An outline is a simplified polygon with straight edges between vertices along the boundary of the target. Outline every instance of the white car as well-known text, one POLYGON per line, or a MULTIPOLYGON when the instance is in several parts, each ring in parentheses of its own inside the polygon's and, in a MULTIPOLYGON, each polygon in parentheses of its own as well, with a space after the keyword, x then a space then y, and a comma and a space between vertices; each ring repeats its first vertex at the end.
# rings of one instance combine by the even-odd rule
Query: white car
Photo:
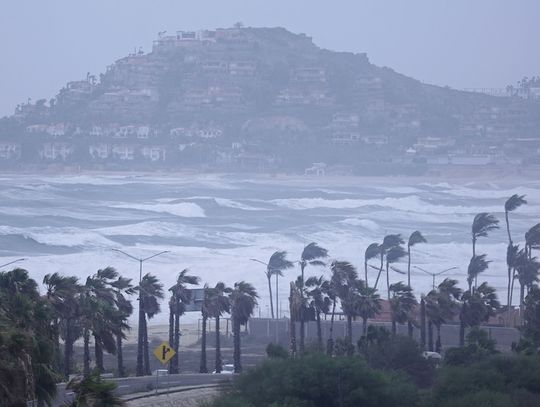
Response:
MULTIPOLYGON (((220 374, 234 374, 234 365, 232 364, 226 364, 222 366, 222 370, 220 374)), ((213 370, 213 374, 215 374, 218 372, 214 371, 213 370)))

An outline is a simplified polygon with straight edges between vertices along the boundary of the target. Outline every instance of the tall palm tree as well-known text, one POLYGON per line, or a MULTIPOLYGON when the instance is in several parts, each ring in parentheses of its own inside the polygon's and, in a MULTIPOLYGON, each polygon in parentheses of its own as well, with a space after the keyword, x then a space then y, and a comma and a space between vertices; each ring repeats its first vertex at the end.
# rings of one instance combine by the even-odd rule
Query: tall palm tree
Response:
POLYGON ((317 335, 319 352, 323 350, 323 345, 321 321, 321 313, 327 314, 330 309, 331 301, 328 295, 329 287, 329 281, 324 278, 324 275, 319 277, 310 277, 306 280, 307 294, 310 301, 310 307, 314 308, 317 326, 317 335))
POLYGON ((473 282, 477 281, 478 275, 487 270, 490 262, 486 260, 486 254, 476 255, 471 258, 468 268, 468 275, 467 280, 469 288, 469 291, 473 292, 473 282))
POLYGON ((402 324, 411 320, 413 311, 418 304, 410 286, 406 285, 402 282, 398 282, 389 286, 389 291, 391 294, 390 305, 392 316, 392 333, 395 337, 397 329, 396 325, 397 323, 402 324))
POLYGON ((505 216, 506 226, 508 237, 507 260, 507 269, 508 273, 507 288, 507 317, 509 317, 511 303, 510 303, 512 279, 513 279, 513 270, 512 261, 516 250, 512 240, 510 228, 509 217, 509 213, 517 209, 522 205, 528 203, 525 199, 525 195, 513 194, 505 203, 505 216))
POLYGON ((172 294, 173 302, 174 322, 174 326, 169 326, 169 332, 174 331, 173 337, 174 341, 172 345, 175 352, 175 354, 172 358, 170 364, 170 373, 179 373, 179 356, 178 356, 180 337, 180 328, 179 324, 180 316, 185 313, 185 304, 189 303, 191 299, 191 290, 187 286, 197 285, 199 282, 199 277, 190 275, 188 270, 184 269, 178 274, 175 284, 168 289, 172 294))
POLYGON ((232 289, 228 287, 222 282, 218 282, 212 291, 211 304, 212 314, 215 319, 216 342, 215 349, 216 354, 215 359, 215 369, 216 373, 221 373, 222 369, 222 366, 220 329, 220 317, 225 313, 230 313, 230 301, 229 296, 232 291, 232 289))
POLYGON ((54 344, 56 368, 57 372, 63 370, 66 379, 69 376, 71 363, 72 348, 74 339, 72 339, 72 329, 73 319, 76 318, 76 311, 77 297, 79 290, 78 277, 66 277, 56 273, 44 275, 43 283, 46 288, 45 298, 54 311, 53 326, 54 344), (65 325, 64 334, 64 360, 63 367, 60 358, 61 354, 60 347, 61 325, 65 325))
POLYGON ((294 267, 294 263, 286 259, 287 253, 286 251, 275 251, 271 256, 268 262, 266 272, 265 272, 268 282, 269 293, 270 301, 270 305, 272 320, 275 316, 279 319, 278 310, 279 305, 278 290, 278 278, 283 275, 283 270, 285 270, 294 267), (276 300, 276 313, 274 316, 273 298, 272 294, 271 279, 275 274, 276 300))
MULTIPOLYGON (((476 257, 476 242, 479 237, 487 237, 490 231, 495 230, 499 228, 498 224, 499 222, 494 215, 487 213, 483 212, 476 215, 473 221, 471 229, 472 245, 472 258, 476 257)), ((477 280, 475 277, 474 281, 475 287, 477 283, 477 280)))
POLYGON ((422 243, 426 243, 427 241, 420 231, 414 231, 409 237, 407 244, 408 263, 407 274, 408 282, 407 284, 410 288, 411 286, 410 274, 411 270, 411 247, 412 247, 417 244, 422 243))
POLYGON ((487 322, 491 316, 495 315, 500 305, 497 299, 496 290, 485 282, 483 282, 474 292, 468 291, 464 292, 461 298, 460 323, 460 346, 464 346, 465 328, 478 326, 483 322, 487 322))
POLYGON ((290 352, 291 356, 295 357, 297 353, 296 324, 296 323, 300 318, 301 309, 303 305, 303 299, 300 290, 298 281, 301 280, 299 276, 297 282, 290 282, 289 307, 289 313, 290 317, 289 322, 289 342, 290 352))
POLYGON ((244 281, 240 281, 235 283, 230 295, 232 323, 233 327, 234 343, 233 357, 234 363, 234 373, 241 373, 242 369, 241 362, 241 344, 240 331, 241 325, 246 325, 253 313, 254 308, 257 304, 258 295, 254 287, 250 284, 244 281))
POLYGON ((401 245, 390 247, 386 253, 386 272, 387 292, 388 300, 390 300, 390 283, 389 272, 390 264, 394 263, 398 261, 407 255, 407 253, 401 245))
POLYGON ((115 295, 115 300, 118 314, 117 319, 119 325, 117 326, 116 339, 117 366, 118 376, 121 377, 125 377, 125 370, 123 360, 123 339, 125 339, 125 331, 130 329, 128 322, 129 317, 132 315, 134 309, 132 304, 128 297, 134 294, 135 290, 130 279, 119 276, 118 279, 111 284, 115 295))
POLYGON ((357 316, 358 292, 360 288, 364 286, 363 281, 359 280, 356 269, 352 264, 346 261, 333 261, 330 267, 332 274, 332 279, 333 283, 336 288, 336 293, 340 301, 342 310, 347 319, 347 332, 346 337, 348 342, 352 344, 352 319, 357 316))
POLYGON ((359 289, 358 294, 357 311, 358 315, 362 318, 363 324, 363 335, 366 336, 367 334, 367 320, 377 315, 380 311, 381 307, 379 294, 377 294, 376 289, 365 286, 359 289))
POLYGON ((142 317, 142 349, 139 351, 142 351, 141 359, 143 362, 143 374, 150 375, 149 351, 148 346, 148 341, 147 318, 151 319, 161 311, 159 301, 164 298, 163 288, 163 284, 160 283, 157 277, 147 272, 143 277, 140 284, 134 289, 140 294, 140 302, 139 306, 142 307, 143 314, 142 317))
POLYGON ((380 249, 380 266, 374 287, 377 290, 378 283, 384 267, 384 259, 387 253, 390 249, 394 247, 401 246, 404 242, 400 234, 391 234, 384 237, 383 242, 379 247, 380 249))
POLYGON ((201 349, 200 364, 199 373, 208 373, 207 364, 207 356, 206 352, 207 338, 207 322, 209 318, 211 318, 213 311, 212 306, 213 289, 208 286, 208 284, 205 284, 203 290, 203 300, 201 308, 202 323, 201 336, 201 349))
POLYGON ((377 243, 372 243, 366 248, 364 256, 364 261, 365 283, 367 287, 369 286, 368 281, 368 261, 380 255, 380 253, 381 249, 379 244, 377 243))
MULTIPOLYGON (((328 253, 327 249, 320 247, 317 243, 313 242, 305 246, 303 250, 299 262, 301 270, 300 293, 302 298, 304 298, 305 282, 305 268, 309 265, 325 266, 325 263, 321 259, 328 257, 328 253)), ((305 349, 305 313, 301 311, 299 315, 300 321, 300 338, 299 349, 302 354, 305 349)))

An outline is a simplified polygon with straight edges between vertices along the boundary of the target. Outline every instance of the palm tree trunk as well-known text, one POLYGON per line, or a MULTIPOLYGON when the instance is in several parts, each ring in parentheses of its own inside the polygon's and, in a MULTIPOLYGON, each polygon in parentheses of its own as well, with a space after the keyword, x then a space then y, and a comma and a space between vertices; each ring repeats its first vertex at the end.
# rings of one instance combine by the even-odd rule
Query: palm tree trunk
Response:
MULTIPOLYGON (((169 344, 170 346, 174 346, 174 310, 172 304, 169 304, 169 332, 168 330, 169 338, 169 344)), ((173 366, 172 359, 171 359, 168 364, 168 368, 169 374, 173 374, 173 366)))
POLYGON ((323 345, 322 330, 321 323, 320 312, 317 312, 316 315, 317 330, 318 346, 319 351, 322 352, 323 350, 323 345))
POLYGON ((428 349, 429 351, 433 351, 434 347, 433 346, 433 326, 432 321, 428 321, 428 349))
MULTIPOLYGON (((511 285, 509 297, 509 302, 510 306, 512 306, 513 300, 513 296, 515 277, 515 269, 513 269, 512 272, 511 285)), ((514 321, 514 326, 515 324, 515 319, 514 321)))
POLYGON ((219 315, 216 315, 215 328, 216 332, 216 336, 215 341, 216 341, 215 348, 215 369, 216 373, 221 373, 222 369, 221 349, 220 344, 220 319, 219 315))
POLYGON ((103 373, 104 372, 103 359, 103 349, 100 336, 94 333, 94 348, 95 352, 96 368, 99 374, 103 373))
POLYGON ((334 342, 333 339, 333 332, 335 313, 336 303, 336 299, 334 299, 333 303, 330 326, 329 337, 327 344, 327 353, 330 357, 333 353, 334 342))
POLYGON ((147 375, 151 375, 149 357, 149 351, 148 334, 148 330, 147 326, 146 315, 143 320, 143 342, 144 370, 144 374, 147 375))
POLYGON ((273 319, 275 318, 274 313, 273 300, 271 282, 271 276, 269 273, 267 276, 268 282, 269 294, 270 302, 271 318, 273 319))
POLYGON ((436 352, 440 353, 442 348, 441 339, 441 326, 439 323, 436 327, 437 331, 437 336, 436 345, 435 350, 436 348, 436 352))
POLYGON ((508 211, 505 211, 505 218, 507 231, 509 243, 511 245, 513 244, 510 231, 509 222, 509 216, 508 211))
POLYGON ((66 333, 64 345, 64 377, 67 381, 71 372, 71 358, 73 346, 72 333, 71 318, 66 318, 66 333))
POLYGON ((55 364, 54 368, 57 372, 61 370, 62 362, 62 355, 60 351, 60 331, 59 322, 58 318, 55 318, 54 321, 53 325, 54 345, 54 360, 55 364))
POLYGON ((389 271, 389 264, 387 260, 386 265, 386 271, 387 289, 387 297, 390 302, 390 292, 389 271))
POLYGON ((412 322, 410 320, 407 322, 408 326, 408 337, 411 339, 413 339, 414 328, 412 322))
POLYGON ((507 293, 507 297, 506 318, 506 326, 509 326, 510 315, 511 297, 511 291, 512 273, 512 269, 509 265, 508 268, 508 278, 507 293))
POLYGON ((381 275, 383 270, 384 264, 384 254, 382 250, 381 249, 380 262, 380 266, 376 280, 375 284, 373 288, 376 289, 381 275))
POLYGON ((395 337, 397 333, 397 329, 396 322, 394 318, 392 318, 392 324, 391 328, 392 332, 392 336, 395 337))
POLYGON ((137 350, 136 373, 137 376, 144 376, 143 359, 143 355, 144 349, 143 345, 144 331, 144 319, 145 317, 144 312, 144 308, 142 304, 142 300, 139 295, 139 304, 138 327, 138 335, 137 350))
POLYGON ((117 364, 118 376, 121 377, 125 377, 125 371, 123 363, 123 346, 122 333, 118 333, 116 336, 117 358, 117 364))
POLYGON ((525 284, 524 284, 520 282, 520 316, 521 322, 520 320, 521 325, 523 324, 522 319, 523 321, 523 316, 525 311, 524 306, 525 288, 525 284))
POLYGON ((363 322, 363 336, 366 336, 367 334, 367 318, 362 318, 363 322))
POLYGON ((347 341, 352 344, 352 317, 351 315, 347 315, 347 341))
POLYGON ((295 357, 297 353, 296 334, 296 322, 294 318, 290 318, 290 352, 292 357, 295 357))
POLYGON ((199 373, 208 373, 207 365, 206 348, 206 338, 207 334, 206 330, 207 324, 207 316, 203 314, 202 321, 202 327, 201 348, 201 356, 199 373))
POLYGON ((302 306, 299 313, 300 319, 300 333, 299 350, 300 354, 304 354, 305 350, 305 322, 304 307, 302 306))
POLYGON ((420 326, 421 346, 422 350, 426 350, 426 314, 425 301, 422 297, 420 304, 420 326))
POLYGON ((365 281, 366 287, 369 287, 368 280, 368 263, 366 259, 364 263, 365 273, 365 281))
MULTIPOLYGON (((475 250, 476 242, 476 238, 473 237, 472 242, 473 259, 475 256, 475 250)), ((474 289, 476 289, 477 285, 477 274, 474 278, 474 289)), ((472 282, 472 280, 470 285, 469 283, 470 289, 471 295, 472 293, 473 292, 471 286, 472 282)))
POLYGON ((234 345, 233 350, 234 372, 237 373, 241 373, 242 369, 241 362, 241 347, 240 328, 240 324, 233 315, 233 337, 234 345))
POLYGON ((177 299, 175 308, 174 319, 174 343, 173 347, 175 354, 172 359, 172 372, 175 374, 179 373, 179 355, 178 357, 180 338, 180 327, 179 322, 180 316, 178 311, 179 309, 179 302, 177 299))
POLYGON ((88 329, 86 327, 83 332, 83 342, 84 340, 83 349, 83 376, 88 377, 90 373, 90 357, 89 338, 90 334, 88 329))

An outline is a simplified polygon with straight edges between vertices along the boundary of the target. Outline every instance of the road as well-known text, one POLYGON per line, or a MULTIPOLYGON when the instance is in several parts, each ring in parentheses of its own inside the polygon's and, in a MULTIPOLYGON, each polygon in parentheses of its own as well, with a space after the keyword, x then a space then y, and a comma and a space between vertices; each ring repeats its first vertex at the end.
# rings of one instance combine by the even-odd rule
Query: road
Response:
MULTIPOLYGON (((176 374, 174 375, 160 376, 158 382, 158 388, 163 389, 163 388, 184 386, 193 386, 211 384, 218 384, 226 381, 231 376, 216 374, 176 374)), ((135 393, 143 392, 155 389, 156 385, 156 376, 143 376, 141 377, 136 377, 109 379, 104 379, 115 382, 117 386, 115 393, 120 396, 135 393)), ((73 400, 73 392, 66 390, 66 383, 61 383, 57 385, 58 393, 52 407, 58 407, 63 406, 65 402, 69 402, 73 400)))

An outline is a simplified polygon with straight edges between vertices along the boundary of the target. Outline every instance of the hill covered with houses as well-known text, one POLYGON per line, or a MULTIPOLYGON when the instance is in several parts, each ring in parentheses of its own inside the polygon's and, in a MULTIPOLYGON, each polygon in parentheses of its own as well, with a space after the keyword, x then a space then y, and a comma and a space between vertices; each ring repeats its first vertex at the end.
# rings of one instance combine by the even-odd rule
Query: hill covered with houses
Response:
POLYGON ((54 167, 110 170, 193 169, 205 171, 240 171, 353 174, 415 173, 458 166, 472 167, 486 164, 517 167, 540 163, 540 81, 532 78, 496 96, 429 85, 370 63, 367 55, 331 51, 318 48, 306 34, 294 34, 282 28, 232 28, 191 32, 179 31, 174 35, 159 34, 150 53, 139 51, 115 62, 99 75, 89 73, 85 79, 69 82, 54 98, 18 105, 13 115, 0 120, 0 168, 33 169, 54 167))

